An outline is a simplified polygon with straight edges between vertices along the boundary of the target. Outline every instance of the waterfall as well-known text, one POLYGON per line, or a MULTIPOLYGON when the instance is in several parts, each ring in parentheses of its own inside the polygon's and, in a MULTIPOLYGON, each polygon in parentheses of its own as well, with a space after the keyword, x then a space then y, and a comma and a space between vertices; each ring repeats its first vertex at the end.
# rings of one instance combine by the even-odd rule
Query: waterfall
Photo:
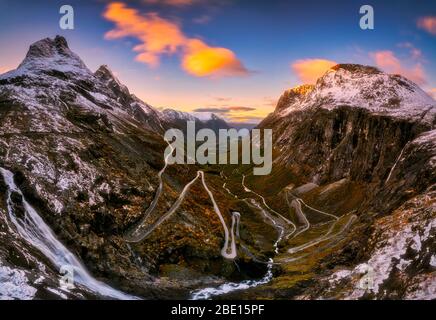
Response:
POLYGON ((104 297, 125 300, 138 299, 137 297, 126 294, 113 288, 94 278, 75 255, 70 251, 58 240, 53 232, 36 211, 26 200, 20 189, 16 185, 13 178, 13 173, 1 167, 0 171, 8 188, 7 195, 7 207, 9 218, 19 235, 32 246, 38 250, 52 262, 55 267, 59 270, 67 266, 71 268, 74 272, 74 281, 82 285, 91 291, 104 297), (21 196, 25 212, 24 218, 20 218, 15 214, 11 197, 13 191, 21 196))

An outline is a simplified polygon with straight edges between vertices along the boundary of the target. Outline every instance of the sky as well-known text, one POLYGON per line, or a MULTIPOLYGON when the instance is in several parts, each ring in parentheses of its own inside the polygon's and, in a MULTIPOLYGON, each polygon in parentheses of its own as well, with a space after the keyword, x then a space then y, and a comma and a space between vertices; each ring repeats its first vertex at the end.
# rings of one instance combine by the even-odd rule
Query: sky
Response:
POLYGON ((80 56, 88 67, 94 71, 102 64, 108 65, 115 74, 135 95, 156 108, 171 108, 184 111, 215 112, 231 122, 245 122, 256 123, 274 110, 277 100, 284 91, 301 84, 312 83, 332 66, 338 63, 356 63, 376 66, 386 72, 402 74, 418 84, 436 99, 436 0, 363 1, 347 0, 340 1, 240 0, 156 0, 110 1, 106 0, 68 1, 42 0, 34 1, 0 0, 0 73, 16 68, 23 59, 30 44, 43 38, 63 35, 68 40, 70 48, 80 56), (374 30, 362 30, 359 25, 360 16, 359 9, 364 3, 374 8, 374 30), (62 30, 59 25, 61 6, 67 3, 74 8, 74 30, 62 30))

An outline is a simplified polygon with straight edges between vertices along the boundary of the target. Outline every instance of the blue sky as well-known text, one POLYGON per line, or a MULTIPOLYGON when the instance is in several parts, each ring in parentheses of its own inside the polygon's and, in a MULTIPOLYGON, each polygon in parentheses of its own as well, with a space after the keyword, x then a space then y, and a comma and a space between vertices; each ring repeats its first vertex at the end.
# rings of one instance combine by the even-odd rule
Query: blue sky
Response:
POLYGON ((40 39, 60 34, 66 37, 73 51, 79 54, 87 65, 93 70, 106 63, 134 93, 150 104, 160 108, 170 107, 187 111, 198 109, 221 110, 224 116, 235 121, 257 121, 273 110, 275 102, 284 90, 313 79, 313 62, 322 67, 335 63, 357 63, 375 65, 388 72, 401 73, 415 81, 425 90, 431 92, 436 88, 436 1, 374 1, 366 2, 350 0, 332 2, 308 0, 304 1, 194 0, 153 0, 121 1, 116 7, 112 1, 68 1, 75 11, 75 29, 64 31, 59 28, 59 9, 64 1, 22 1, 0 0, 0 72, 15 68, 23 58, 30 44, 40 39), (375 12, 375 30, 361 30, 359 26, 359 7, 364 4, 372 5, 375 12), (134 23, 130 23, 126 17, 127 10, 133 10, 134 23), (146 31, 156 26, 156 39, 146 31), (110 30, 123 31, 108 37, 110 30), (133 47, 143 44, 142 49, 134 52, 133 47), (168 29, 177 33, 168 35, 168 29))

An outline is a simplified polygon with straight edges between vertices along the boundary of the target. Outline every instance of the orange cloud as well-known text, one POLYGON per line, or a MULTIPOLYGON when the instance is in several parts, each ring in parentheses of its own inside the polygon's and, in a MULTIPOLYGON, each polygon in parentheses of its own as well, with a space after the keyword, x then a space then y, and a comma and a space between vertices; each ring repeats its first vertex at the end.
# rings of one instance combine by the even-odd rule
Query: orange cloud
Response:
POLYGON ((417 23, 418 27, 428 32, 433 35, 436 35, 436 16, 428 16, 426 17, 421 17, 418 21, 417 23))
POLYGON ((183 32, 178 24, 163 18, 159 17, 157 13, 149 13, 145 15, 141 15, 136 9, 129 8, 123 3, 115 2, 109 4, 103 14, 104 18, 115 23, 116 27, 105 34, 105 38, 111 40, 126 37, 136 37, 141 43, 132 49, 139 54, 134 58, 140 62, 145 63, 152 67, 158 66, 160 62, 160 56, 164 54, 174 54, 180 52, 182 55, 182 68, 187 72, 192 75, 200 77, 211 76, 225 76, 244 75, 248 72, 241 62, 231 50, 225 48, 213 47, 209 46, 201 40, 187 37, 183 32))
POLYGON ((202 41, 197 39, 190 39, 187 45, 186 52, 183 58, 182 66, 185 71, 193 75, 200 77, 216 75, 220 76, 235 75, 243 75, 247 73, 246 69, 231 50, 225 48, 211 47, 206 44, 202 41))
POLYGON ((132 50, 139 52, 135 60, 154 66, 159 65, 159 55, 164 54, 171 54, 176 52, 179 47, 183 45, 186 40, 178 25, 161 18, 155 13, 150 13, 145 16, 140 16, 136 10, 128 8, 122 3, 110 3, 103 15, 107 20, 115 22, 116 28, 106 33, 105 38, 110 40, 117 39, 129 36, 135 37, 142 42, 132 50))
POLYGON ((297 75, 301 82, 306 83, 315 83, 317 79, 323 75, 326 71, 337 64, 336 62, 328 60, 322 59, 302 59, 294 62, 291 66, 293 70, 297 75))
POLYGON ((231 111, 254 111, 257 109, 252 107, 236 106, 232 106, 227 108, 231 111))
POLYGON ((369 54, 374 60, 376 65, 387 72, 396 74, 400 74, 413 81, 421 85, 426 83, 426 75, 421 63, 416 63, 413 67, 409 68, 404 67, 399 59, 395 55, 392 51, 387 50, 383 51, 378 51, 369 54))

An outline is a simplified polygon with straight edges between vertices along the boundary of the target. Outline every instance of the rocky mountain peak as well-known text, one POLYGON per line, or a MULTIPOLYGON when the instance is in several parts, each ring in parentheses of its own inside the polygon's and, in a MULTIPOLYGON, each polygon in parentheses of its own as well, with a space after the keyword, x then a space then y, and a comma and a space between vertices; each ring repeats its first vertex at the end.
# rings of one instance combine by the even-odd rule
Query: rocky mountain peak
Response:
POLYGON ((194 119, 196 130, 207 128, 216 132, 229 127, 219 113, 205 112, 158 111, 129 92, 105 64, 92 74, 71 50, 63 37, 42 40, 32 45, 24 62, 18 69, 0 77, 0 227, 5 226, 0 233, 0 298, 51 299, 115 298, 176 299, 189 297, 207 299, 213 295, 229 298, 398 299, 435 299, 434 212, 436 193, 436 130, 420 122, 435 116, 435 104, 417 85, 401 76, 385 74, 372 67, 346 64, 333 67, 314 85, 304 85, 286 91, 274 113, 258 126, 273 129, 274 170, 267 176, 245 176, 248 167, 228 165, 168 165, 164 152, 167 145, 162 138, 165 131, 171 128, 186 130, 186 120, 194 119), (59 290, 59 269, 64 265, 72 265, 78 286, 71 290, 59 290), (365 265, 372 268, 372 290, 362 290, 358 284, 366 272, 365 265), (128 294, 111 287, 106 282, 126 290, 128 294), (398 120, 397 116, 411 116, 408 120, 398 120), (230 236, 232 254, 227 251, 230 236))
POLYGON ((106 65, 101 65, 93 75, 100 80, 104 85, 111 89, 114 94, 121 98, 121 100, 131 100, 129 99, 140 100, 131 95, 129 89, 119 81, 119 79, 115 76, 113 71, 106 65))
POLYGON ((277 103, 276 112, 286 108, 291 104, 292 104, 300 100, 314 89, 314 85, 305 84, 307 85, 301 85, 290 89, 284 92, 277 103))
POLYGON ((94 74, 96 77, 106 82, 110 81, 114 81, 119 82, 119 81, 114 74, 110 68, 106 65, 101 65, 96 71, 94 74))
POLYGON ((211 120, 222 120, 222 118, 217 115, 213 113, 211 115, 211 120))
POLYGON ((401 75, 387 74, 374 67, 352 64, 340 64, 331 68, 318 80, 314 86, 305 85, 286 91, 280 99, 275 114, 279 116, 287 116, 290 112, 316 108, 331 110, 341 106, 357 107, 365 109, 372 113, 381 114, 402 118, 414 119, 429 123, 434 123, 436 115, 436 102, 416 84, 401 75))
POLYGON ((61 36, 56 36, 54 39, 50 38, 46 38, 33 43, 30 47, 25 58, 16 70, 11 71, 1 76, 2 79, 13 78, 19 76, 27 76, 31 74, 53 74, 53 72, 61 72, 66 76, 69 74, 73 74, 75 78, 82 78, 92 76, 92 74, 78 55, 71 51, 65 38, 61 36))
POLYGON ((189 121, 195 121, 196 119, 197 118, 187 112, 180 111, 168 108, 163 110, 162 113, 167 120, 170 121, 178 120, 189 121))
POLYGON ((32 58, 47 58, 52 57, 57 54, 64 55, 64 56, 71 55, 71 51, 68 46, 68 44, 65 38, 61 36, 56 36, 54 39, 48 38, 43 39, 38 41, 31 45, 25 59, 32 58))
POLYGON ((379 74, 382 73, 380 70, 375 67, 357 64, 339 64, 332 67, 331 70, 337 71, 342 69, 350 72, 357 73, 375 74, 379 74))

